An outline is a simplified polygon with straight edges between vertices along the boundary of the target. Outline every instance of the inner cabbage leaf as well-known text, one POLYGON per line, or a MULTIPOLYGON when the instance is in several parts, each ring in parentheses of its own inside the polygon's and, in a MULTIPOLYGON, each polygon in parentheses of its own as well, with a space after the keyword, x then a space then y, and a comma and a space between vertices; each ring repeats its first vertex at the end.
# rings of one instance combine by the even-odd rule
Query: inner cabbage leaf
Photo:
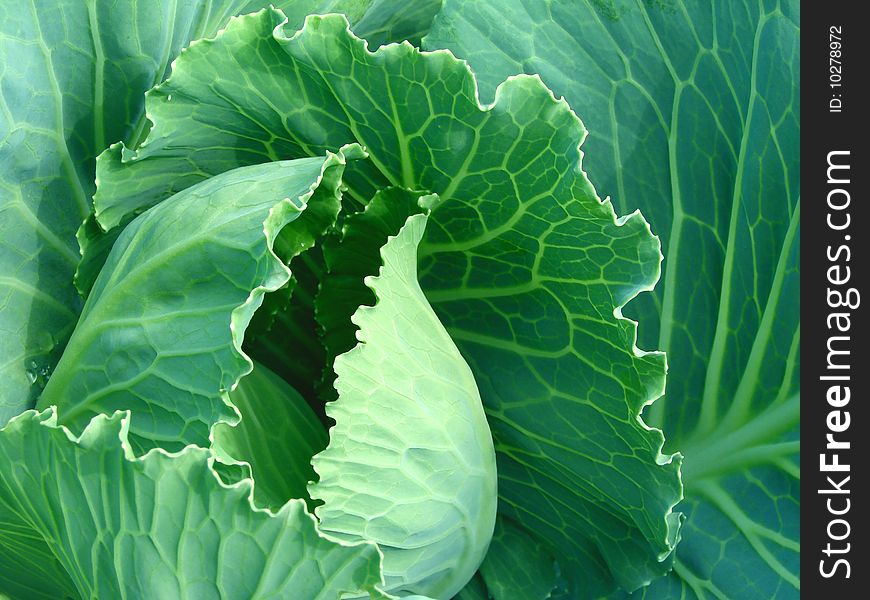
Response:
POLYGON ((352 541, 374 540, 384 554, 385 591, 402 596, 413 593, 448 599, 461 589, 475 572, 488 548, 496 516, 496 465, 492 439, 472 372, 428 303, 417 281, 417 248, 425 230, 426 215, 412 215, 396 235, 389 238, 380 253, 383 263, 378 275, 365 281, 378 297, 374 306, 361 306, 351 318, 359 328, 357 346, 335 359, 337 400, 327 405, 327 414, 335 420, 328 447, 315 456, 312 463, 320 478, 311 488, 311 496, 324 502, 315 509, 323 530, 352 541))

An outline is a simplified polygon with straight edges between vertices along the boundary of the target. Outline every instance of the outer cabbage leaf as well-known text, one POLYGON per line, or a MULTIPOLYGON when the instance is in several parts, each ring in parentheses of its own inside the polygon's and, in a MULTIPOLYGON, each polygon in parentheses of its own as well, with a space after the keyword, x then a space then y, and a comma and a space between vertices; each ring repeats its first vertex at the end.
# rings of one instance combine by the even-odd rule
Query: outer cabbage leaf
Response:
MULTIPOLYGON (((338 187, 346 159, 342 150, 339 154, 239 168, 188 189, 140 216, 123 231, 102 270, 65 352, 39 401, 41 406, 57 405, 60 422, 80 432, 93 415, 124 408, 132 410, 130 440, 137 449, 158 446, 176 450, 190 443, 207 446, 212 425, 219 421, 235 421, 235 414, 225 396, 252 367, 250 359, 240 351, 244 332, 265 293, 287 284, 291 272, 272 250, 277 240, 299 252, 311 247, 336 218, 340 204, 338 187)), ((357 146, 347 150, 352 157, 362 154, 357 146)))
POLYGON ((13 419, 0 432, 0 545, 5 560, 0 561, 0 592, 30 600, 66 598, 176 598, 219 599, 281 598, 334 600, 344 593, 370 593, 375 597, 384 597, 376 590, 381 582, 379 553, 375 545, 338 542, 323 538, 301 500, 291 500, 274 513, 254 508, 250 479, 229 487, 220 482, 210 465, 212 459, 208 450, 191 446, 172 456, 158 450, 136 459, 127 441, 129 413, 96 416, 78 438, 57 423, 53 408, 42 412, 28 411, 13 419))
POLYGON ((311 496, 325 502, 315 510, 323 529, 346 540, 374 540, 384 553, 385 590, 396 595, 417 594, 449 599, 466 584, 484 558, 494 528, 497 498, 495 451, 473 374, 429 304, 417 282, 417 246, 425 231, 426 215, 412 215, 396 236, 390 237, 381 250, 383 265, 378 276, 365 279, 377 298, 374 306, 361 306, 351 318, 359 328, 359 344, 335 360, 337 400, 327 405, 327 414, 335 420, 328 446, 311 461, 321 479, 311 487, 311 496))
POLYGON ((799 228, 799 2, 611 2, 448 0, 424 47, 447 47, 469 61, 478 74, 483 97, 492 98, 500 81, 513 73, 535 72, 585 118, 593 131, 587 143, 589 172, 602 190, 616 195, 615 204, 625 211, 641 208, 665 247, 665 276, 655 294, 640 298, 625 310, 639 318, 642 343, 667 351, 670 370, 666 397, 650 407, 648 421, 660 427, 685 456, 686 524, 672 577, 647 589, 648 598, 793 598, 798 596, 799 524, 799 228))
POLYGON ((82 303, 71 281, 80 257, 75 232, 91 210, 90 199, 94 191, 94 158, 110 143, 120 139, 135 145, 147 134, 143 93, 168 75, 170 63, 190 40, 214 35, 226 23, 229 16, 275 4, 295 5, 296 1, 272 2, 265 0, 153 0, 138 2, 131 0, 44 0, 0 5, 0 117, 0 357, 0 424, 34 404, 73 329, 82 303))
POLYGON ((348 197, 364 203, 387 185, 438 194, 419 253, 421 286, 474 372, 493 432, 499 462, 501 511, 570 562, 563 567, 572 588, 592 596, 618 585, 633 590, 668 568, 664 561, 675 543, 678 517, 670 511, 681 495, 677 460, 661 455, 662 434, 645 426, 638 416, 641 408, 663 392, 664 356, 640 351, 634 346, 636 327, 616 310, 640 291, 651 289, 659 274, 660 246, 639 214, 617 220, 610 204, 601 202, 579 166, 585 130, 565 102, 558 102, 536 77, 514 77, 500 87, 492 107, 478 104, 474 77, 464 64, 445 52, 420 53, 408 44, 385 46, 372 54, 341 17, 309 17, 304 28, 288 38, 280 11, 267 11, 233 20, 215 40, 196 43, 178 57, 171 78, 150 93, 145 104, 154 122, 149 139, 134 151, 117 145, 100 157, 96 217, 108 229, 187 186, 238 165, 311 155, 355 140, 366 147, 370 160, 355 162, 345 173, 348 197))

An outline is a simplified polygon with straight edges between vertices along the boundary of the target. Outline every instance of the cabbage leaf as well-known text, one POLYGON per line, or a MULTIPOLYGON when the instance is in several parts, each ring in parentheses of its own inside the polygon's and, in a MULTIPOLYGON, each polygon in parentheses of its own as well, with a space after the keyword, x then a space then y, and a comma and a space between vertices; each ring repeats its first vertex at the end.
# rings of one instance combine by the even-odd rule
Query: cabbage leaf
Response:
POLYGON ((371 543, 353 545, 324 538, 301 500, 290 500, 274 513, 253 506, 251 479, 227 487, 210 467, 213 459, 208 450, 191 445, 175 455, 156 450, 136 459, 127 440, 130 412, 95 416, 78 437, 58 423, 53 407, 42 412, 28 411, 13 419, 0 432, 0 543, 5 557, 0 562, 0 587, 15 597, 52 600, 65 597, 98 598, 196 598, 200 599, 301 598, 332 600, 344 592, 386 597, 376 590, 381 581, 379 550, 371 543))
POLYGON ((536 73, 579 113, 590 128, 586 165, 597 188, 612 196, 621 213, 640 208, 662 240, 665 257, 664 274, 656 290, 633 301, 624 312, 640 320, 640 344, 667 352, 670 373, 666 395, 647 410, 646 422, 663 429, 670 442, 684 454, 683 482, 687 499, 679 508, 687 514, 673 574, 643 590, 644 598, 796 598, 799 593, 799 247, 800 243, 799 150, 799 2, 612 2, 447 0, 423 47, 448 48, 469 61, 479 79, 482 98, 492 98, 501 80, 516 73, 536 73))

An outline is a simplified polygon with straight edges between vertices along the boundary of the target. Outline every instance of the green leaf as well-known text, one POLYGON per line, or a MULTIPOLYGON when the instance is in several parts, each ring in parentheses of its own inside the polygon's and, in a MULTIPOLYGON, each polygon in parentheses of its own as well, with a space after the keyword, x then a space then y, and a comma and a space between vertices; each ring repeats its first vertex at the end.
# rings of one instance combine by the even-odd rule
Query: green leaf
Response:
POLYGON ((488 595, 486 586, 479 572, 474 575, 474 576, 469 582, 454 598, 454 600, 490 600, 490 596, 488 595))
POLYGON ((480 568, 480 573, 490 596, 497 600, 515 598, 522 598, 526 600, 546 600, 552 597, 558 585, 559 569, 556 560, 547 547, 506 518, 500 518, 487 556, 480 568))
MULTIPOLYGON (((436 15, 441 8, 442 0, 416 0, 412 2, 396 2, 392 0, 373 0, 365 15, 357 22, 351 21, 353 25, 353 31, 360 37, 365 39, 371 48, 388 43, 406 40, 419 47, 421 38, 428 32, 436 15)), ((343 12, 332 10, 327 12, 343 12)))
POLYGON ((90 198, 94 191, 94 158, 111 142, 122 140, 135 146, 149 130, 144 114, 143 93, 166 77, 171 62, 191 39, 215 35, 231 15, 270 5, 268 0, 200 0, 180 2, 176 0, 89 0, 85 2, 40 1, 16 5, 7 3, 0 7, 0 164, 0 328, 0 424, 34 404, 56 362, 83 306, 72 281, 80 256, 75 232, 90 212, 90 198))
POLYGON ((311 461, 321 480, 310 487, 311 496, 325 502, 315 510, 323 529, 345 540, 374 540, 384 553, 385 590, 396 595, 417 594, 449 599, 471 578, 486 553, 495 522, 497 498, 495 452, 473 374, 421 291, 416 274, 417 247, 423 235, 427 216, 413 214, 395 237, 390 237, 381 250, 383 265, 378 276, 365 279, 378 299, 374 306, 361 306, 352 317, 359 329, 357 346, 335 359, 337 400, 327 405, 327 414, 335 420, 328 446, 311 461))
POLYGON ((476 69, 483 99, 492 98, 498 84, 513 73, 536 72, 582 116, 590 128, 585 165, 594 181, 624 213, 640 207, 663 242, 666 274, 656 292, 632 303, 624 312, 639 319, 641 344, 667 351, 669 367, 667 396, 650 407, 647 422, 661 428, 685 456, 684 481, 689 515, 671 581, 661 581, 648 590, 649 598, 792 598, 798 596, 799 509, 799 227, 799 8, 797 0, 778 2, 609 2, 448 0, 423 46, 450 49, 476 69))
MULTIPOLYGON (((94 415, 120 409, 131 409, 131 443, 137 450, 157 446, 175 450, 192 443, 207 447, 212 424, 236 419, 226 395, 253 366, 240 349, 246 328, 265 293, 286 285, 291 273, 272 251, 276 239, 299 252, 308 248, 333 223, 339 208, 339 184, 346 158, 343 150, 337 155, 272 163, 238 169, 194 186, 140 216, 123 231, 95 285, 70 342, 40 400, 40 406, 57 405, 60 422, 80 432, 94 415)), ((346 150, 350 159, 362 154, 357 146, 346 150)))
POLYGON ((372 53, 348 31, 344 17, 309 17, 303 30, 288 37, 280 11, 235 18, 217 39, 194 44, 179 57, 169 80, 149 93, 146 103, 154 123, 148 140, 135 151, 116 145, 99 158, 98 220, 108 228, 200 180, 243 164, 312 155, 354 141, 366 147, 370 159, 351 164, 344 175, 348 197, 362 204, 388 185, 438 195, 419 252, 421 286, 472 369, 486 409, 498 453, 500 511, 540 538, 560 557, 571 588, 597 596, 617 585, 633 590, 669 568, 665 560, 675 543, 678 517, 671 509, 680 498, 679 461, 660 453, 664 437, 638 419, 641 408, 663 393, 664 357, 635 348, 636 324, 622 318, 618 308, 658 280, 660 245, 638 213, 617 219, 610 204, 601 202, 580 167, 579 145, 586 131, 566 103, 557 101, 536 77, 518 77, 501 84, 494 105, 483 107, 477 101, 477 83, 465 65, 446 52, 421 53, 408 45, 389 45, 372 53))
POLYGON ((326 430, 302 397, 282 379, 260 364, 255 363, 253 371, 241 379, 237 387, 229 395, 230 400, 240 413, 241 421, 234 426, 219 422, 214 428, 212 448, 227 462, 242 461, 250 465, 252 478, 255 482, 254 498, 257 505, 276 510, 290 498, 308 499, 307 485, 317 477, 310 463, 311 458, 326 447, 328 438, 326 430))
POLYGON ((441 0, 415 0, 411 2, 397 2, 393 0, 296 0, 292 2, 285 2, 286 6, 277 5, 285 13, 290 24, 301 24, 308 14, 340 13, 345 15, 357 36, 365 38, 371 48, 385 44, 407 40, 418 47, 421 38, 428 32, 434 18, 441 6, 441 0))
POLYGON ((59 598, 182 598, 212 599, 287 598, 332 600, 344 593, 362 593, 382 597, 375 589, 381 583, 379 550, 372 544, 351 545, 328 540, 321 535, 302 501, 293 499, 274 513, 254 508, 250 479, 230 487, 221 483, 211 467, 212 458, 208 450, 190 446, 174 456, 156 450, 137 460, 127 440, 129 413, 96 416, 78 438, 57 423, 53 408, 42 412, 27 411, 0 429, 0 549, 15 560, 0 560, 0 590, 16 598, 55 600, 59 598))

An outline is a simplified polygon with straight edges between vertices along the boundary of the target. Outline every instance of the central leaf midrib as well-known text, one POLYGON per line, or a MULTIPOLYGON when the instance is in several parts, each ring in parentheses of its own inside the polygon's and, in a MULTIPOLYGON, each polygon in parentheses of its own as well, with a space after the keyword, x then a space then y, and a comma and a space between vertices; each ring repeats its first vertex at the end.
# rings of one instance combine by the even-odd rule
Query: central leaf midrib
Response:
POLYGON ((783 402, 770 408, 732 429, 720 428, 704 435, 699 435, 681 444, 685 457, 682 470, 683 483, 687 492, 693 488, 695 483, 710 477, 717 477, 729 472, 742 471, 745 465, 733 464, 727 465, 727 469, 722 468, 722 457, 752 447, 758 447, 777 441, 800 423, 800 395, 795 394, 783 402))
POLYGON ((90 36, 92 40, 94 53, 94 62, 93 66, 94 72, 94 148, 99 150, 106 147, 105 138, 104 111, 104 104, 105 100, 104 87, 105 54, 99 29, 99 21, 96 12, 96 1, 88 1, 87 5, 90 36))

